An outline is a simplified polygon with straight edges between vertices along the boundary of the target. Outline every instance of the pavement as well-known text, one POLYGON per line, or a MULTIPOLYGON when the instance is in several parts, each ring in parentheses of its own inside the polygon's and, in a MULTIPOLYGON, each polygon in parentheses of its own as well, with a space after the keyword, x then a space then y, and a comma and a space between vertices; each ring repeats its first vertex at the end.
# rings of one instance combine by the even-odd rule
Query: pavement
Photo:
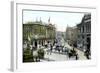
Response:
MULTIPOLYGON (((46 52, 43 60, 41 60, 42 62, 53 61, 63 61, 76 60, 75 57, 73 57, 69 58, 67 54, 68 53, 61 53, 63 52, 59 53, 58 51, 53 50, 50 55, 50 51, 48 55, 47 49, 44 49, 45 51, 46 52)), ((84 57, 84 52, 76 48, 74 49, 77 51, 78 55, 78 60, 87 60, 85 56, 84 57)), ((66 43, 65 42, 65 47, 69 48, 67 49, 72 49, 72 47, 66 43)))
POLYGON ((68 56, 64 54, 57 52, 53 51, 51 54, 49 53, 50 54, 46 53, 45 58, 48 58, 48 60, 59 61, 64 61, 68 60, 68 56))
POLYGON ((54 51, 54 49, 51 54, 49 53, 48 55, 47 51, 44 57, 44 59, 40 60, 41 62, 54 61, 63 61, 76 60, 75 57, 71 57, 70 59, 66 53, 59 53, 58 51, 54 51))
POLYGON ((77 52, 79 56, 79 60, 86 60, 88 59, 84 56, 84 52, 76 48, 75 49, 77 52))

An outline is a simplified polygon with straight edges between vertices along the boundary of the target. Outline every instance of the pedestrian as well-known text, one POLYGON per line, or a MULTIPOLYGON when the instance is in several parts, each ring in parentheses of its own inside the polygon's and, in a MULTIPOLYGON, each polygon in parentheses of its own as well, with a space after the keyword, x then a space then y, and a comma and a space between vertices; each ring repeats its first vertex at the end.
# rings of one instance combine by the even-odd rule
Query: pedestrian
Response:
POLYGON ((60 55, 60 51, 61 47, 59 45, 58 48, 57 48, 60 55))
POLYGON ((53 49, 53 45, 51 43, 50 45, 50 56, 51 54, 53 49))
POLYGON ((78 60, 78 54, 76 52, 76 60, 78 60))
POLYGON ((39 56, 38 58, 38 53, 36 49, 34 52, 33 50, 33 58, 35 62, 41 61, 40 60, 39 56))
POLYGON ((47 49, 47 53, 49 56, 50 52, 50 43, 48 43, 47 49))
POLYGON ((89 57, 89 50, 87 49, 84 53, 87 59, 91 59, 89 57))

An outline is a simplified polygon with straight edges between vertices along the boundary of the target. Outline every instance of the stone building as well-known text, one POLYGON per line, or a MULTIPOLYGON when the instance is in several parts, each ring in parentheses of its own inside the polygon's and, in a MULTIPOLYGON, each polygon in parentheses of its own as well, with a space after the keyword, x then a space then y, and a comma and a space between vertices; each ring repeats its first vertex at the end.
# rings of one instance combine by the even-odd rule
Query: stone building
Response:
POLYGON ((29 45, 27 44, 34 46, 38 48, 38 45, 42 45, 42 46, 49 42, 52 42, 55 38, 56 29, 54 25, 50 23, 48 24, 49 23, 44 23, 41 21, 35 21, 37 22, 32 22, 23 24, 23 45, 26 45, 24 44, 29 45))
POLYGON ((90 49, 91 41, 91 14, 85 14, 83 18, 82 19, 81 23, 77 25, 77 27, 79 31, 77 43, 78 48, 82 50, 87 49, 91 50, 90 49))
POLYGON ((78 31, 76 26, 74 27, 68 27, 67 25, 66 32, 66 42, 71 46, 72 46, 76 47, 77 41, 78 31))

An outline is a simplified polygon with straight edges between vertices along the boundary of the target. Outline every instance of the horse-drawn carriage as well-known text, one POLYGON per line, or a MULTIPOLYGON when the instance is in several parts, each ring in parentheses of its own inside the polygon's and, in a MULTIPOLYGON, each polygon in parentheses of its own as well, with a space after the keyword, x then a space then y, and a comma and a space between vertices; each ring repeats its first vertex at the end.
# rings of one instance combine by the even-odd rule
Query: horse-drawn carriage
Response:
POLYGON ((75 57, 76 61, 78 59, 78 55, 77 51, 76 51, 73 49, 72 49, 67 52, 69 53, 67 53, 69 58, 74 57, 75 57))

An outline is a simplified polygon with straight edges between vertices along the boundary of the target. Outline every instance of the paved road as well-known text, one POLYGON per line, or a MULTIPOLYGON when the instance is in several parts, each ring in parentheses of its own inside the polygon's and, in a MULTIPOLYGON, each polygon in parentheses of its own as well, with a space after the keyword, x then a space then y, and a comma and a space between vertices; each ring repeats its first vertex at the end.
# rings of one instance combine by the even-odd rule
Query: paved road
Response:
MULTIPOLYGON (((71 57, 69 60, 67 53, 60 53, 59 55, 59 52, 54 50, 53 51, 51 54, 47 54, 47 49, 45 49, 46 54, 45 55, 45 59, 40 61, 62 61, 75 60, 75 57, 71 57)), ((76 50, 78 54, 79 60, 86 60, 86 57, 85 57, 83 52, 76 48, 74 49, 76 50)), ((64 41, 63 43, 65 44, 65 47, 69 48, 67 49, 72 49, 74 47, 71 47, 68 43, 64 41)))
POLYGON ((50 54, 49 55, 46 51, 45 58, 46 59, 40 61, 44 62, 51 61, 64 61, 75 60, 75 57, 71 57, 69 60, 69 58, 67 54, 68 53, 59 53, 58 51, 54 51, 50 54))
MULTIPOLYGON (((79 56, 79 60, 86 60, 86 57, 84 56, 84 52, 76 48, 75 49, 77 52, 79 56)), ((72 49, 72 47, 66 43, 66 47, 70 49, 72 49)))
POLYGON ((45 58, 48 58, 49 60, 60 61, 64 61, 68 60, 68 56, 65 54, 64 54, 57 52, 54 51, 50 54, 46 53, 45 58))

